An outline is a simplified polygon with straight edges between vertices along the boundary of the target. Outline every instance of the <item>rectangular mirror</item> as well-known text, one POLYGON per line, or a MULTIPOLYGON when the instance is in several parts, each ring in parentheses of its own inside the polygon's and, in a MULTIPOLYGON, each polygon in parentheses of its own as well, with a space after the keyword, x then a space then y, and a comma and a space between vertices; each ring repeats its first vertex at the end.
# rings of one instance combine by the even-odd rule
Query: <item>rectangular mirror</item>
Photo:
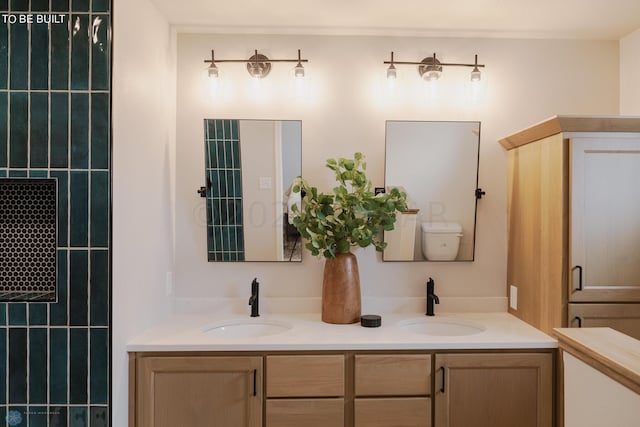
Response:
POLYGON ((386 121, 385 187, 401 187, 407 193, 409 210, 398 215, 394 231, 384 233, 384 239, 388 246, 383 253, 383 261, 474 261, 476 202, 480 138, 480 122, 386 121))
POLYGON ((301 261, 302 249, 300 236, 289 220, 291 205, 300 203, 299 195, 291 192, 291 184, 294 178, 301 175, 301 121, 205 119, 204 124, 207 231, 207 252, 209 261, 301 261))

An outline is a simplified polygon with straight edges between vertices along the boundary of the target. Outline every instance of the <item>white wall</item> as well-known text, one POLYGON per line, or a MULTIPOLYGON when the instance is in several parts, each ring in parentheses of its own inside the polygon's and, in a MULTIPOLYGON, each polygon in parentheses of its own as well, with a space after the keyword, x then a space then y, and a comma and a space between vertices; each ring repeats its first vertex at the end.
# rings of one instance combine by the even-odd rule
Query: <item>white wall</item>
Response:
POLYGON ((173 123, 175 97, 174 93, 175 67, 172 62, 170 27, 149 0, 139 0, 132 2, 119 2, 114 10, 113 127, 113 242, 112 250, 113 273, 113 338, 112 359, 113 415, 112 426, 127 426, 128 378, 126 344, 131 338, 149 327, 169 311, 169 301, 165 294, 166 273, 171 270, 173 261, 173 222, 171 192, 174 182, 175 134, 173 123))
POLYGON ((303 263, 206 263, 206 235, 201 215, 204 205, 194 190, 203 184, 203 145, 202 118, 244 118, 302 120, 303 176, 326 191, 333 185, 332 173, 324 167, 325 159, 361 151, 367 156, 369 176, 377 187, 383 184, 385 120, 481 120, 482 128, 479 184, 488 194, 479 204, 477 222, 476 261, 472 263, 384 263, 371 248, 356 251, 360 267, 362 292, 365 297, 423 296, 426 277, 434 276, 440 297, 506 297, 506 154, 496 140, 555 114, 618 114, 619 104, 618 42, 581 41, 334 36, 178 34, 176 225, 176 295, 183 297, 246 297, 252 277, 258 277, 263 286, 262 295, 270 297, 320 296, 323 262, 305 253, 303 263), (428 100, 414 66, 401 66, 395 92, 387 91, 384 62, 394 50, 396 60, 419 60, 435 51, 444 62, 469 62, 476 52, 487 66, 483 82, 484 95, 479 99, 471 98, 466 85, 469 69, 447 68, 436 90, 428 100), (218 58, 249 58, 254 48, 271 57, 294 57, 299 48, 308 59, 306 96, 296 96, 290 79, 293 64, 274 64, 270 75, 256 86, 242 64, 218 64, 224 75, 224 85, 218 86, 215 98, 208 91, 203 62, 213 48, 218 58))
POLYGON ((620 41, 620 114, 627 115, 640 115, 640 28, 634 32, 624 37, 620 41))

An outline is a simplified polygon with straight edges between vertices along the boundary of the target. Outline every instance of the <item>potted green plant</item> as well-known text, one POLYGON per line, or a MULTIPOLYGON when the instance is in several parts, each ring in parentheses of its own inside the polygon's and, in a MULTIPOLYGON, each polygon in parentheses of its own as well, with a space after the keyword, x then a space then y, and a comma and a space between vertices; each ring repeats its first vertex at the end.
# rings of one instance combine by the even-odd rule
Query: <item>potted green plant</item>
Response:
POLYGON ((334 187, 331 194, 321 193, 300 177, 294 181, 293 192, 304 192, 301 209, 293 207, 293 223, 299 232, 308 242, 304 245, 313 255, 325 257, 325 264, 323 281, 322 320, 329 323, 354 323, 359 321, 361 312, 359 275, 356 256, 350 252, 352 246, 365 247, 372 245, 380 252, 387 246, 379 237, 381 230, 389 231, 393 230, 397 212, 406 210, 406 194, 395 188, 386 193, 375 194, 371 182, 366 176, 366 163, 361 153, 355 153, 353 159, 327 159, 326 166, 334 172, 338 185, 334 187))

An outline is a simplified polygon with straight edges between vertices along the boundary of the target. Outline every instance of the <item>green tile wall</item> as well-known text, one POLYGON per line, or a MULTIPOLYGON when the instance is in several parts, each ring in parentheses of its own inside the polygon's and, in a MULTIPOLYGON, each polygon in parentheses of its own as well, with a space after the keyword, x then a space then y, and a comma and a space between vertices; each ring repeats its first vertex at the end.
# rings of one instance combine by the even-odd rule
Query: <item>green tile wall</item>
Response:
POLYGON ((207 222, 207 252, 209 261, 244 261, 244 253, 243 215, 239 124, 239 120, 215 120, 205 119, 204 123, 205 143, 205 164, 207 188, 206 198, 207 222))
MULTIPOLYGON (((22 420, 17 426, 39 427, 110 426, 110 320, 111 316, 110 243, 110 189, 111 183, 110 148, 111 12, 111 0, 0 0, 0 14, 51 13, 64 15, 64 24, 11 24, 0 22, 0 177, 29 177, 56 178, 58 183, 57 303, 0 303, 0 427, 6 427, 6 416, 19 414, 22 420)), ((221 151, 233 150, 232 124, 222 124, 221 151)), ((231 211, 234 221, 241 209, 241 201, 232 198, 217 211, 231 211)), ((227 250, 232 231, 227 231, 220 243, 227 250)), ((235 233, 241 232, 241 225, 224 224, 235 233)), ((237 177, 227 174, 227 163, 222 178, 231 182, 237 177)), ((220 256, 231 258, 231 250, 220 256)))

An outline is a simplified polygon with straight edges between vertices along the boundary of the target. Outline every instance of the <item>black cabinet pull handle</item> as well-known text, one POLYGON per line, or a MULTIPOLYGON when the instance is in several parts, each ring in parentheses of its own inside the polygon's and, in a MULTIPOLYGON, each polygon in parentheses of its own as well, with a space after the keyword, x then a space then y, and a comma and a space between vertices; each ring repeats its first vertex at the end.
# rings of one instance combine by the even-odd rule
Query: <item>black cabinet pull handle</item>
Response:
POLYGON ((583 289, 583 270, 582 266, 578 265, 575 265, 571 270, 572 272, 577 269, 579 273, 579 277, 578 288, 575 290, 582 291, 583 289))
POLYGON ((577 321, 578 327, 578 328, 582 328, 582 323, 583 321, 581 317, 579 316, 577 316, 572 320, 577 321))
POLYGON ((443 393, 445 392, 445 380, 446 376, 445 371, 445 367, 442 367, 440 368, 442 377, 441 378, 442 381, 441 384, 440 392, 443 393))
POLYGON ((253 396, 257 396, 257 369, 254 369, 253 372, 253 396))

